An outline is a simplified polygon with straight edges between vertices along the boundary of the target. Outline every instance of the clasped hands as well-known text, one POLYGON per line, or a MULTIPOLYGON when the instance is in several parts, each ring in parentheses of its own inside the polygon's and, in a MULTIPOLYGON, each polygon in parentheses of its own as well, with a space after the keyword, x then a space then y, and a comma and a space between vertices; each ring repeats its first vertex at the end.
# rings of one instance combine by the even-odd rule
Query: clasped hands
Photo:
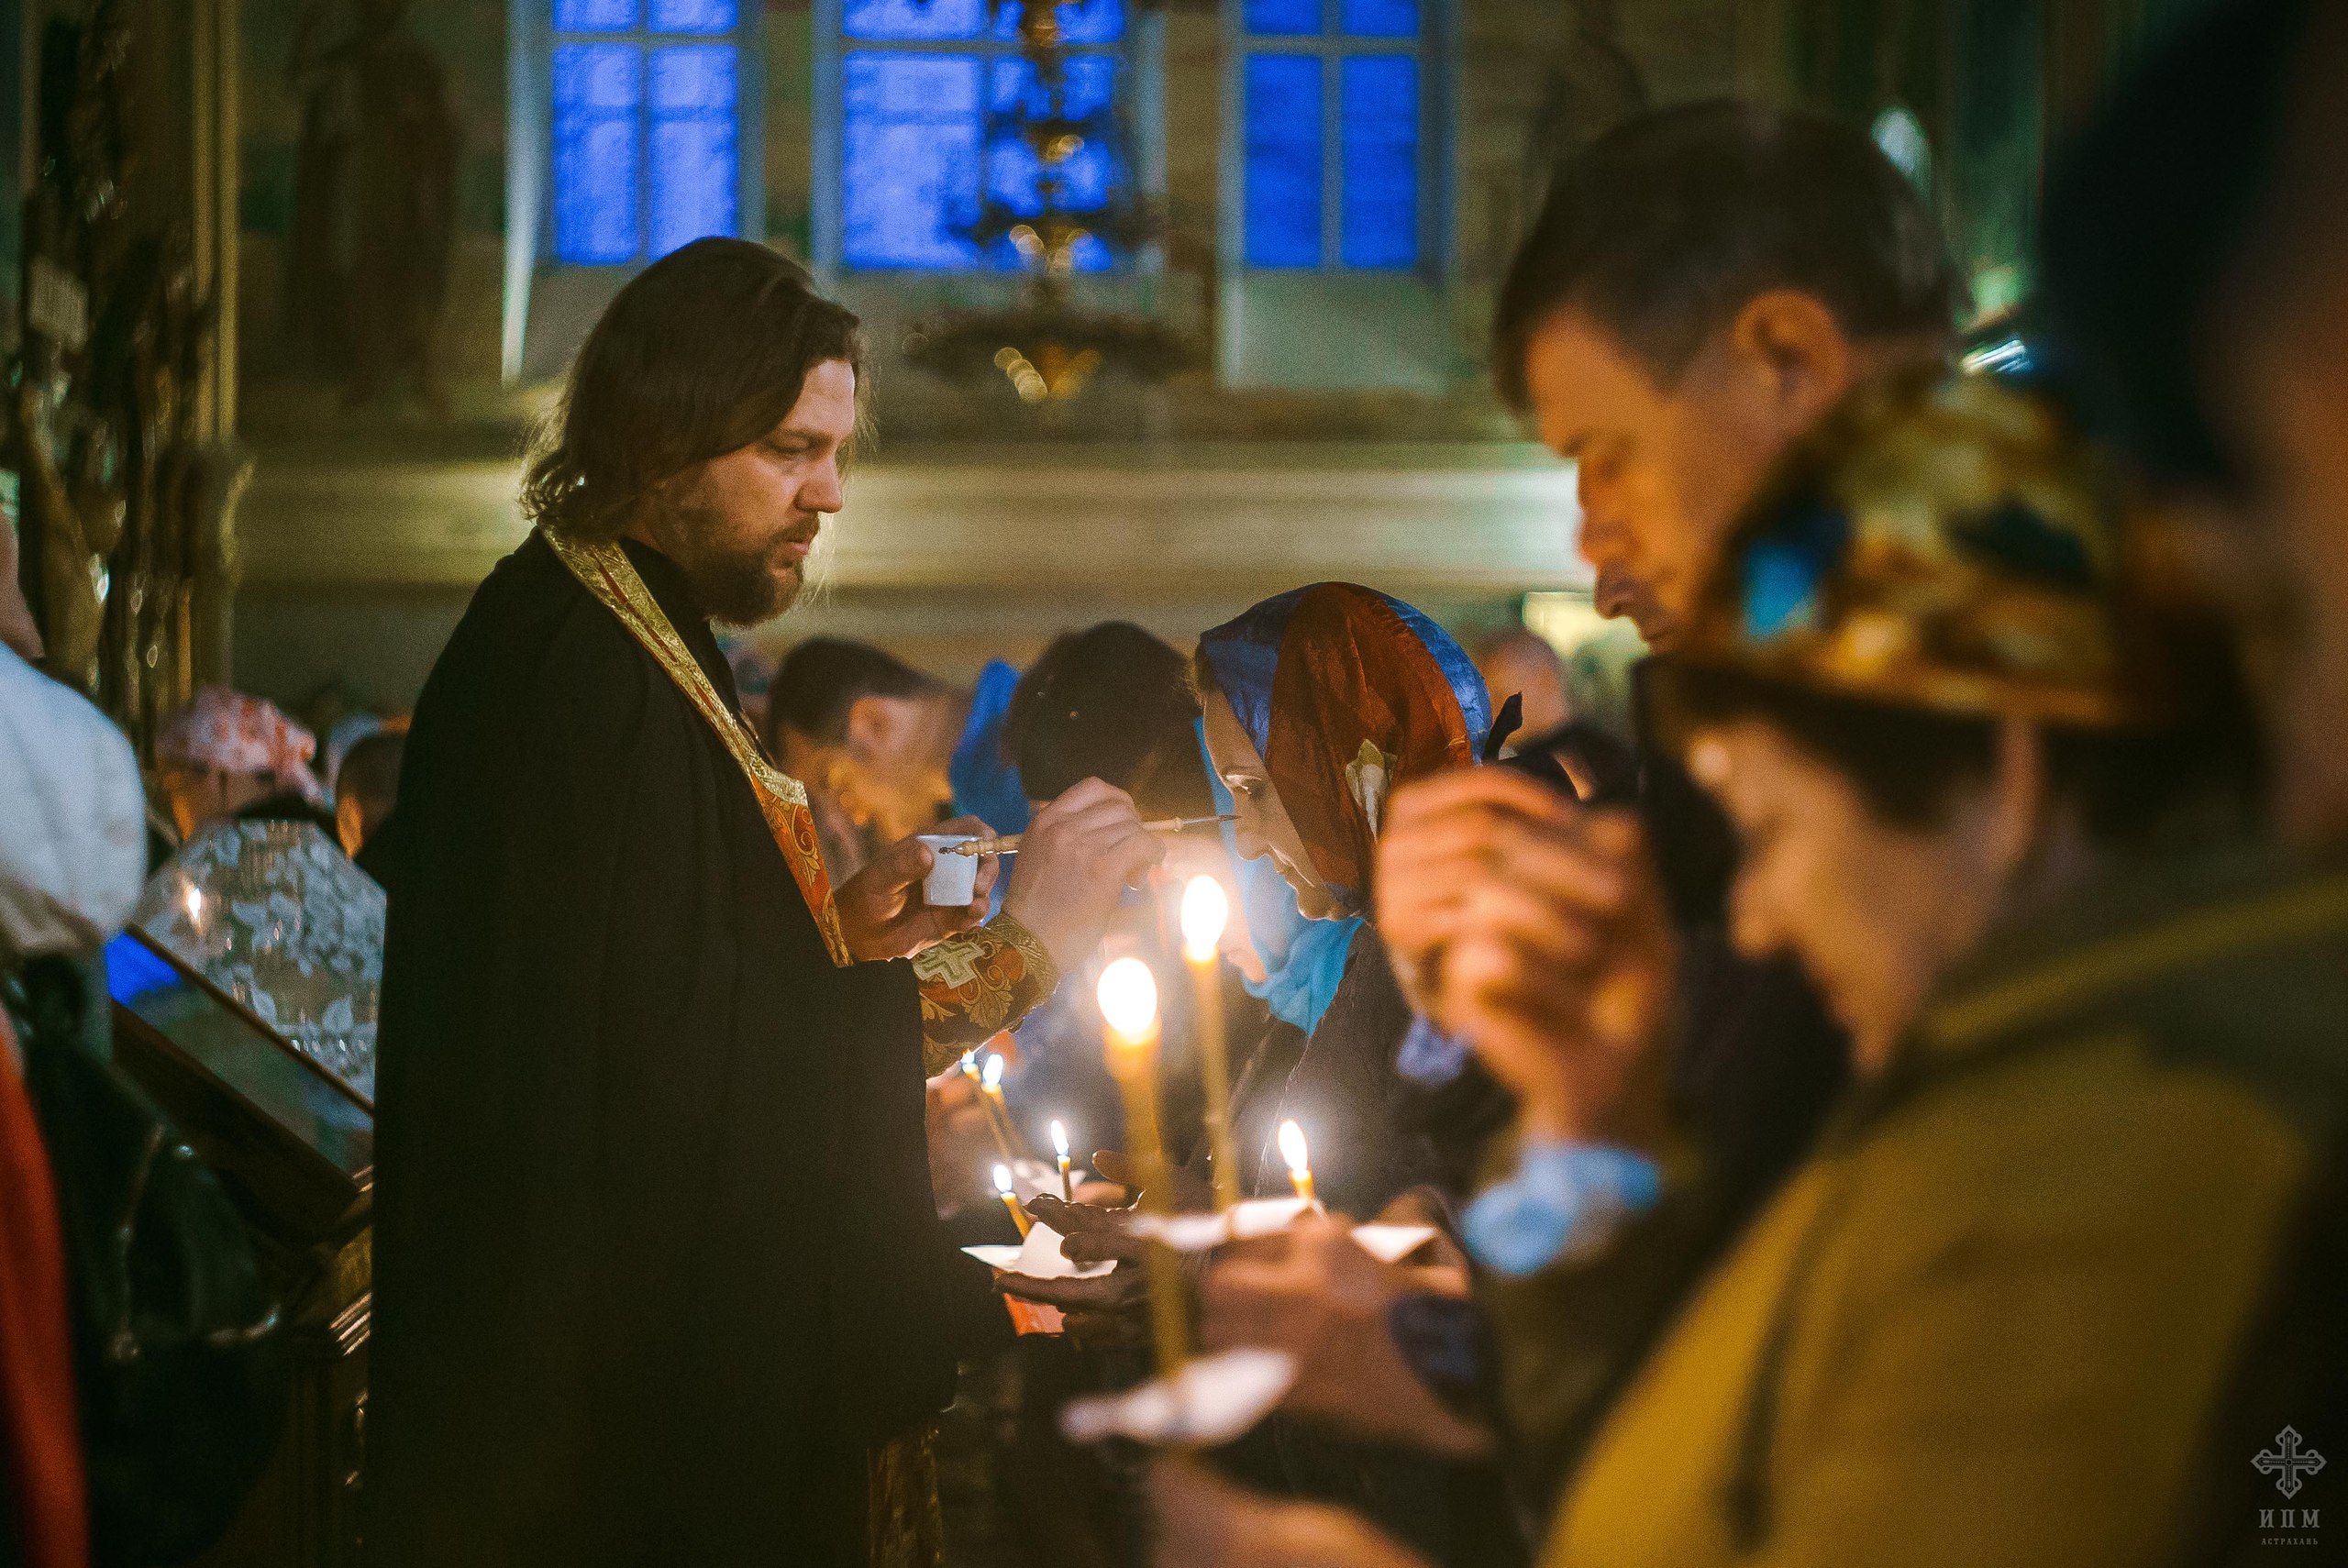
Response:
MULTIPOLYGON (((1019 869, 1005 900, 1005 910, 1039 940, 1064 975, 1079 966, 1108 922, 1124 889, 1135 883, 1163 855, 1162 841, 1146 832, 1129 795, 1097 779, 1084 779, 1036 812, 1019 846, 1019 869)), ((922 883, 935 862, 935 853, 914 837, 890 845, 834 892, 849 952, 859 963, 903 957, 983 921, 1003 862, 997 856, 984 857, 979 867, 973 900, 968 906, 930 907, 923 900, 922 883)), ((985 833, 985 824, 971 817, 938 823, 937 833, 985 833)))
POLYGON ((1378 924, 1408 995, 1438 1026, 1472 1044, 1490 1071, 1518 1097, 1526 1131, 1548 1136, 1645 1143, 1655 1132, 1657 1046, 1669 1009, 1677 964, 1676 938, 1639 821, 1628 811, 1588 808, 1537 780, 1499 767, 1436 775, 1396 792, 1378 846, 1378 924))

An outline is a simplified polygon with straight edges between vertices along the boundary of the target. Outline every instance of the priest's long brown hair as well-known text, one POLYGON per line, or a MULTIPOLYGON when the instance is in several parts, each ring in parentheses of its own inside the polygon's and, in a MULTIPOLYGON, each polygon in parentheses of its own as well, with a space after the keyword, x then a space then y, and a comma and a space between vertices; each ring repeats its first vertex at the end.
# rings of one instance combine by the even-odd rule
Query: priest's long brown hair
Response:
POLYGON ((779 425, 795 403, 809 371, 825 360, 847 359, 863 379, 863 347, 857 315, 818 294, 803 267, 761 244, 708 237, 655 261, 623 288, 599 320, 573 363, 563 399, 537 430, 520 500, 525 516, 568 538, 593 544, 616 538, 644 502, 666 483, 702 463, 745 447, 779 425))

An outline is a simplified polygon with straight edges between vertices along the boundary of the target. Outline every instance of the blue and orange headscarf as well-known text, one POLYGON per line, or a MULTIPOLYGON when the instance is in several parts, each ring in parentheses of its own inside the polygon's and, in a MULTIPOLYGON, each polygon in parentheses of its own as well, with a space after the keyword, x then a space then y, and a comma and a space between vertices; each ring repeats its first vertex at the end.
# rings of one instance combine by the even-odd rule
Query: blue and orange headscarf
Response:
POLYGON ((1376 841, 1387 796, 1409 778, 1478 762, 1492 719, 1485 686, 1466 651, 1430 619, 1409 604, 1359 585, 1327 581, 1281 594, 1202 635, 1198 657, 1262 756, 1271 783, 1322 879, 1351 908, 1367 906, 1376 841))

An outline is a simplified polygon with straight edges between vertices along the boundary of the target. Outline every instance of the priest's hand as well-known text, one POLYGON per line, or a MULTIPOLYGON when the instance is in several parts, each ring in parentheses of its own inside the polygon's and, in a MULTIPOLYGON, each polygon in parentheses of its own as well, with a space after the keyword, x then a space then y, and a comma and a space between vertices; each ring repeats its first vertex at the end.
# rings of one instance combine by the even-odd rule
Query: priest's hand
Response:
POLYGON ((1269 1241, 1252 1244, 1208 1271, 1202 1292, 1201 1344, 1209 1353, 1247 1345, 1282 1350, 1295 1358, 1299 1375, 1282 1407, 1368 1441, 1398 1444, 1454 1461, 1487 1457, 1494 1451, 1491 1432, 1456 1415, 1423 1385, 1401 1353, 1390 1325, 1394 1303, 1432 1285, 1437 1294, 1451 1294, 1458 1287, 1446 1270, 1418 1270, 1380 1263, 1353 1239, 1348 1222, 1308 1214, 1269 1241))
MULTIPOLYGON (((836 904, 851 955, 859 963, 909 956, 940 939, 980 923, 985 919, 999 863, 994 857, 983 857, 978 869, 974 900, 967 906, 929 906, 923 900, 922 883, 935 862, 935 852, 916 838, 904 839, 882 850, 835 892, 836 904)), ((977 818, 960 818, 937 825, 936 834, 983 834, 989 831, 977 818)))
POLYGON ((1432 1568, 1428 1562, 1351 1512, 1327 1505, 1296 1502, 1265 1496, 1234 1485, 1194 1461, 1165 1456, 1151 1464, 1148 1488, 1156 1522, 1153 1568, 1432 1568))
POLYGON ((1626 812, 1589 809, 1535 780, 1502 769, 1486 768, 1437 776, 1397 791, 1378 848, 1378 924, 1412 999, 1443 1027, 1471 1043, 1493 1074, 1520 1097, 1529 1128, 1560 1136, 1639 1138, 1655 1113, 1648 1094, 1676 977, 1676 938, 1639 823, 1626 812))
POLYGON ((1124 889, 1136 883, 1164 855, 1163 842, 1145 830, 1132 799, 1124 791, 1092 778, 1079 782, 1038 812, 1021 839, 1018 862, 1004 909, 1041 942, 1062 975, 1073 974, 1083 965, 1102 934, 1124 889))

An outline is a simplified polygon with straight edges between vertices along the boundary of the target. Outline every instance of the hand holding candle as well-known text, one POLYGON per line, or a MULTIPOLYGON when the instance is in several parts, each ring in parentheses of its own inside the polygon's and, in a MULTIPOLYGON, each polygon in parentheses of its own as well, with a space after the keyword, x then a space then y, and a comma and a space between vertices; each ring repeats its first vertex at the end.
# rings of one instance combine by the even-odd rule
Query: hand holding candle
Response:
MULTIPOLYGON (((1155 1069, 1159 1030, 1156 980, 1146 963, 1126 956, 1113 961, 1103 969, 1096 994, 1105 1022, 1106 1061, 1123 1093, 1129 1143, 1142 1187, 1140 1204, 1144 1209, 1161 1213, 1170 1211, 1170 1182, 1160 1141, 1156 1101, 1155 1069)), ((1157 1357, 1160 1373, 1173 1374, 1187 1358, 1187 1325, 1180 1260, 1163 1242, 1151 1242, 1146 1255, 1157 1357)))
POLYGON ((1180 912, 1185 960, 1192 977, 1197 1010, 1205 1127, 1208 1133, 1215 1205, 1219 1210, 1230 1209, 1239 1201, 1238 1168, 1230 1129, 1227 1052, 1220 976, 1220 942, 1228 919, 1228 899, 1219 880, 1203 875, 1191 878, 1185 889, 1180 912))
POLYGON ((1024 1239, 1030 1231, 1030 1222, 1016 1197, 1012 1173, 1008 1165, 999 1163, 993 1166, 992 1178, 999 1196, 1012 1216, 1021 1237, 1024 1239))
POLYGON ((1309 1163, 1309 1152, 1305 1137, 1299 1123, 1292 1119, 1282 1121, 1278 1131, 1279 1146, 1290 1171, 1292 1185, 1297 1198, 1309 1203, 1315 1201, 1313 1181, 1309 1163))
POLYGON ((1071 1174, 1070 1144, 1063 1123, 1055 1118, 1049 1124, 1050 1136, 1054 1146, 1064 1202, 1073 1203, 1071 1174))

